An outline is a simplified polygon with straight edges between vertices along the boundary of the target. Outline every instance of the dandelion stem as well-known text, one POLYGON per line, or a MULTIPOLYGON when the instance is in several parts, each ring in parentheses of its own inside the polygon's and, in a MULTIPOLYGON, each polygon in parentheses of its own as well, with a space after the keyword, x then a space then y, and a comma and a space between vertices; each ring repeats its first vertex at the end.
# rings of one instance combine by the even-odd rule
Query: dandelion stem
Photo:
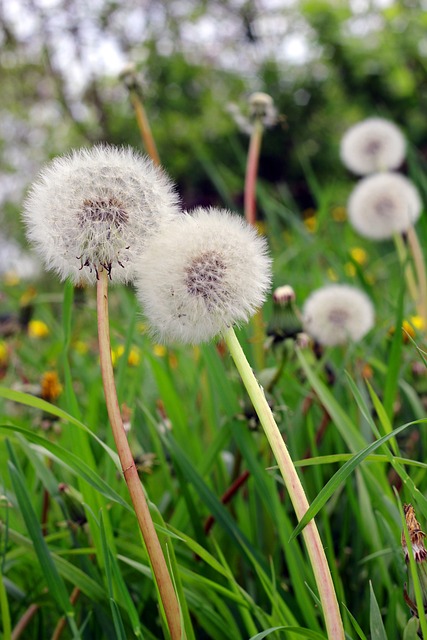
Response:
MULTIPOLYGON (((256 186, 260 153, 263 130, 263 125, 259 117, 256 117, 251 135, 249 147, 246 171, 244 193, 244 211, 245 217, 248 223, 254 226, 256 225, 256 186)), ((253 319, 254 327, 254 349, 257 367, 261 370, 264 366, 264 353, 263 349, 264 335, 264 324, 261 310, 255 314, 253 319)))
POLYGON ((154 163, 158 166, 161 164, 160 159, 155 142, 143 104, 141 99, 136 89, 131 88, 129 94, 134 109, 139 130, 141 135, 142 141, 148 154, 154 163))
MULTIPOLYGON (((223 336, 258 416, 277 462, 298 519, 302 518, 309 506, 304 490, 284 441, 267 402, 263 391, 254 375, 233 329, 230 328, 223 332, 223 336)), ((303 534, 316 581, 323 610, 328 637, 334 640, 344 639, 344 630, 332 579, 323 546, 314 520, 311 520, 303 530, 303 534)))
POLYGON ((182 640, 180 611, 178 602, 162 549, 151 516, 145 495, 128 442, 121 415, 115 386, 111 356, 108 308, 108 275, 106 270, 101 270, 97 284, 98 334, 101 370, 107 409, 122 469, 145 545, 166 617, 171 639, 176 640, 182 640))
POLYGON ((263 129, 263 125, 259 118, 256 118, 254 124, 250 140, 247 163, 246 170, 244 194, 244 209, 245 217, 248 223, 255 225, 256 221, 256 185, 259 161, 263 129))
POLYGON ((413 226, 411 226, 407 231, 408 240, 414 263, 418 284, 417 310, 424 322, 424 329, 427 329, 427 279, 425 263, 422 248, 421 248, 418 236, 413 226))

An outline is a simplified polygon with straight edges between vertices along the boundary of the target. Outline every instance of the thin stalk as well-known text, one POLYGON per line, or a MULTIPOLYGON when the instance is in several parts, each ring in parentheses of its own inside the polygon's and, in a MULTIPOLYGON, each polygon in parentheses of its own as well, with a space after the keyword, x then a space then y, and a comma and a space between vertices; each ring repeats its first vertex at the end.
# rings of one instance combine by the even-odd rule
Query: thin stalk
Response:
MULTIPOLYGON (((248 223, 254 226, 256 225, 256 187, 263 128, 264 127, 259 117, 255 118, 253 129, 250 139, 246 169, 244 192, 244 214, 248 223)), ((264 369, 264 324, 261 309, 255 315, 253 319, 254 329, 254 353, 258 370, 264 369)))
MULTIPOLYGON (((230 328, 223 332, 223 337, 226 343, 258 416, 278 465, 291 500, 298 520, 302 518, 309 506, 304 490, 286 446, 261 387, 254 375, 233 329, 230 328)), ((315 521, 311 520, 303 530, 303 535, 307 548, 322 605, 328 637, 332 640, 343 640, 345 636, 337 599, 327 560, 315 521)))
POLYGON ((181 640, 184 636, 181 626, 180 610, 177 598, 163 553, 151 516, 145 495, 129 445, 121 416, 114 379, 110 345, 108 303, 108 276, 106 270, 101 270, 97 282, 97 298, 98 332, 101 371, 108 414, 124 477, 127 485, 158 589, 161 602, 163 606, 170 634, 172 640, 181 640))
POLYGON ((136 89, 131 88, 129 92, 130 98, 134 109, 139 130, 140 130, 141 138, 147 152, 150 157, 157 166, 161 165, 160 159, 145 110, 140 97, 136 89))
POLYGON ((11 640, 18 640, 25 631, 39 609, 41 605, 37 604, 31 604, 25 612, 21 617, 18 622, 15 626, 11 635, 11 640))
POLYGON ((418 288, 415 279, 411 264, 408 261, 408 252, 403 240, 402 235, 395 233, 393 237, 401 266, 404 268, 404 272, 409 292, 411 297, 416 304, 418 300, 418 288))
POLYGON ((407 234, 409 245, 412 255, 418 283, 418 288, 417 309, 424 322, 424 330, 427 330, 427 279, 426 268, 423 253, 416 230, 412 226, 408 229, 407 234))
POLYGON ((252 225, 256 225, 256 185, 261 145, 263 130, 263 125, 259 118, 256 117, 250 140, 246 169, 244 193, 244 211, 247 222, 252 225))

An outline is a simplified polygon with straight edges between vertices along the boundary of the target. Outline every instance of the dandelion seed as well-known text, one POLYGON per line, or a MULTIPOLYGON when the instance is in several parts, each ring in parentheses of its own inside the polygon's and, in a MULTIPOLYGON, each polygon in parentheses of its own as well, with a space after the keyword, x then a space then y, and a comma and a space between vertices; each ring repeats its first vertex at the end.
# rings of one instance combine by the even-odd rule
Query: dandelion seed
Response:
POLYGON ((372 303, 364 293, 355 287, 344 285, 329 285, 313 292, 306 301, 303 308, 303 324, 304 330, 323 346, 333 346, 352 341, 357 342, 372 328, 374 321, 374 311, 372 303))
POLYGON ((357 175, 365 175, 379 171, 383 171, 398 168, 402 163, 405 157, 406 147, 405 139, 400 130, 394 123, 382 118, 373 117, 358 123, 350 128, 344 135, 341 141, 340 153, 343 164, 357 175))
POLYGON ((69 155, 57 158, 43 169, 30 191, 25 203, 24 218, 27 225, 27 235, 43 259, 47 268, 56 271, 62 279, 69 277, 75 283, 94 283, 100 270, 105 269, 113 282, 126 282, 132 280, 135 260, 147 238, 161 223, 174 217, 177 213, 177 197, 167 176, 149 160, 130 149, 100 145, 93 148, 74 151, 69 155))
POLYGON ((270 260, 267 256, 266 241, 256 234, 255 230, 238 216, 224 210, 200 208, 162 229, 162 233, 156 234, 141 256, 136 281, 138 297, 157 339, 163 342, 178 341, 195 344, 209 340, 229 326, 246 321, 263 302, 270 283, 270 260))
POLYGON ((410 180, 397 173, 391 172, 373 175, 362 179, 356 186, 350 196, 348 203, 349 220, 358 233, 365 237, 377 240, 390 238, 396 233, 401 233, 408 230, 417 220, 421 212, 422 204, 417 190, 410 180))

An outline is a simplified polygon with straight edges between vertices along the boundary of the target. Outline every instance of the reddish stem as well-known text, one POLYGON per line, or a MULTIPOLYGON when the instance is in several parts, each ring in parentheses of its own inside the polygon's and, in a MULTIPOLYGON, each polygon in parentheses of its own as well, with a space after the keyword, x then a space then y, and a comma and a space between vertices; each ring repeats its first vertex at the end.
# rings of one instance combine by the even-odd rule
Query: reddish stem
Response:
MULTIPOLYGON (((235 480, 225 492, 221 498, 221 501, 224 505, 231 501, 234 495, 236 494, 240 487, 244 485, 250 476, 250 472, 246 470, 235 480)), ((204 531, 207 536, 215 522, 215 517, 211 514, 207 519, 204 526, 204 531)))

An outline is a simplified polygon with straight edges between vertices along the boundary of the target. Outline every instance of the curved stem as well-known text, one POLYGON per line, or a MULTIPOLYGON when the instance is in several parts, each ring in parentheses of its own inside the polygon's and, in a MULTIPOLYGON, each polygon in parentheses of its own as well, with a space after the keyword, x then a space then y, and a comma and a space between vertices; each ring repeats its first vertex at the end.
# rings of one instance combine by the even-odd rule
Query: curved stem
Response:
POLYGON ((108 276, 106 270, 101 270, 97 283, 97 298, 98 332, 101 371, 108 414, 123 473, 130 495, 138 522, 144 541, 165 614, 170 634, 172 640, 182 640, 182 635, 180 609, 177 598, 163 553, 151 516, 145 495, 129 445, 121 416, 114 379, 110 343, 108 308, 108 276))
MULTIPOLYGON (((233 328, 229 328, 222 334, 258 416, 277 462, 298 519, 302 518, 309 506, 304 490, 284 441, 273 416, 262 389, 257 381, 234 332, 233 328)), ((328 637, 332 640, 343 640, 345 636, 341 617, 333 583, 324 549, 314 520, 311 520, 303 530, 303 534, 321 600, 328 637)))

